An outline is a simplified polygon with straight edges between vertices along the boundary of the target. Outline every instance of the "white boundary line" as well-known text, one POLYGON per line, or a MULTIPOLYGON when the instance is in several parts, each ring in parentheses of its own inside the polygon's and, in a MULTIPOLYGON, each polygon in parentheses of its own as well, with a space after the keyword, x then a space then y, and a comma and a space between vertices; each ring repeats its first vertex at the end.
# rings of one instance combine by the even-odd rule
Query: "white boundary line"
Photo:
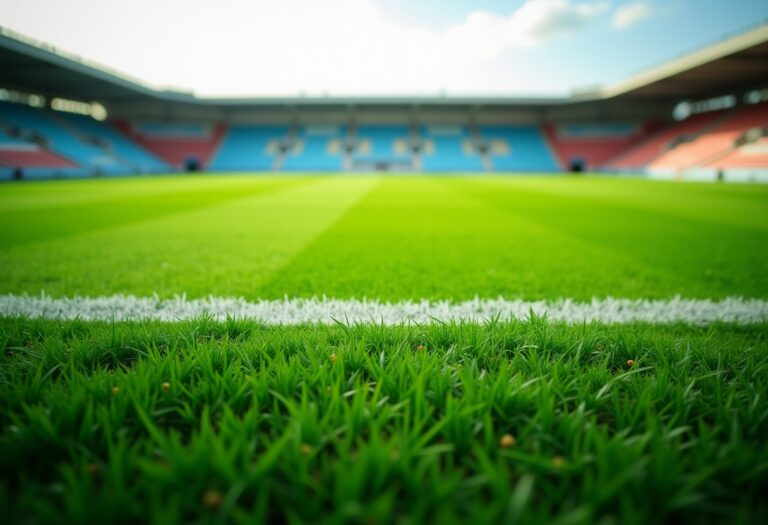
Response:
POLYGON ((269 324, 293 325, 306 323, 373 322, 391 325, 403 323, 445 321, 482 321, 496 317, 502 320, 528 318, 530 314, 547 315, 549 319, 571 323, 598 321, 609 323, 627 323, 631 322, 707 324, 718 321, 742 324, 760 323, 768 320, 768 300, 733 297, 720 300, 674 298, 665 300, 626 299, 606 298, 583 302, 566 299, 547 301, 532 301, 497 299, 475 299, 463 302, 431 301, 403 301, 390 303, 373 300, 342 300, 323 298, 248 301, 244 299, 210 297, 201 299, 188 299, 183 296, 167 299, 118 295, 99 297, 54 298, 43 294, 36 296, 7 294, 0 296, 0 316, 21 316, 50 319, 115 320, 152 320, 173 321, 197 318, 208 315, 220 320, 230 317, 254 319, 269 324))

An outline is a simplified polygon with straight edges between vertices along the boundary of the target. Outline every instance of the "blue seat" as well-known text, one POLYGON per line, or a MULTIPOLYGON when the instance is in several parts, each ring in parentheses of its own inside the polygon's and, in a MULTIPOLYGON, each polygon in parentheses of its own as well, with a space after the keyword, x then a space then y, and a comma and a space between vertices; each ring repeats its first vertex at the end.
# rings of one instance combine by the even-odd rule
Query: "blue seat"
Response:
POLYGON ((499 153, 491 150, 490 156, 493 167, 496 171, 558 171, 559 167, 540 130, 537 126, 481 126, 479 130, 481 137, 490 141, 501 141, 506 144, 508 151, 504 153, 499 153))
POLYGON ((91 136, 106 142, 109 149, 113 155, 129 166, 135 171, 145 173, 160 172, 167 171, 169 168, 167 164, 135 143, 107 124, 85 116, 70 114, 61 114, 62 118, 85 135, 91 136))
POLYGON ((211 170, 226 171, 264 171, 273 169, 276 157, 274 153, 268 151, 269 142, 285 138, 289 129, 285 126, 250 126, 236 125, 230 127, 208 166, 211 170))
POLYGON ((480 155, 465 152, 463 143, 471 138, 465 126, 427 126, 421 128, 421 133, 424 138, 432 142, 435 150, 431 153, 425 153, 422 157, 422 167, 424 171, 483 171, 484 167, 480 155))
POLYGON ((403 152, 399 153, 395 151, 395 143, 399 140, 407 140, 410 134, 407 126, 391 125, 367 125, 363 126, 358 126, 356 135, 359 140, 369 141, 371 147, 370 150, 364 153, 357 152, 355 155, 356 160, 375 162, 410 161, 411 155, 407 152, 403 152))
POLYGON ((341 171, 343 164, 343 157, 341 152, 332 153, 328 150, 331 140, 339 140, 346 136, 346 127, 340 126, 304 126, 299 129, 297 138, 301 141, 302 146, 297 152, 290 152, 285 156, 282 168, 288 171, 341 171))
POLYGON ((98 172, 106 174, 119 174, 132 173, 130 166, 122 162, 103 150, 94 145, 84 142, 63 125, 58 122, 55 117, 40 109, 18 104, 0 103, 0 119, 23 130, 27 134, 36 133, 44 138, 49 149, 79 166, 75 168, 60 169, 57 173, 63 176, 84 176, 98 172))

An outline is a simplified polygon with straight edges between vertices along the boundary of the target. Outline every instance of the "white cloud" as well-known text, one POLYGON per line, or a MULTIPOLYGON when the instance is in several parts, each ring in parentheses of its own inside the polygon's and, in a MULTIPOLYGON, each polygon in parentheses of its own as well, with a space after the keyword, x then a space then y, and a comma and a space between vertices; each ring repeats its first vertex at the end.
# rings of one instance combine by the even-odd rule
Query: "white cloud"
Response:
POLYGON ((480 11, 471 13, 460 23, 440 30, 392 22, 380 12, 373 0, 221 0, 215 3, 205 0, 67 0, 19 0, 13 8, 0 15, 1 24, 158 85, 182 86, 206 95, 327 93, 340 94, 467 92, 496 92, 521 90, 520 76, 507 72, 512 51, 538 46, 554 38, 581 30, 610 7, 608 0, 528 0, 508 16, 480 11))
POLYGON ((641 0, 617 8, 613 15, 612 24, 613 29, 618 30, 627 29, 648 18, 652 15, 653 9, 647 1, 641 0))

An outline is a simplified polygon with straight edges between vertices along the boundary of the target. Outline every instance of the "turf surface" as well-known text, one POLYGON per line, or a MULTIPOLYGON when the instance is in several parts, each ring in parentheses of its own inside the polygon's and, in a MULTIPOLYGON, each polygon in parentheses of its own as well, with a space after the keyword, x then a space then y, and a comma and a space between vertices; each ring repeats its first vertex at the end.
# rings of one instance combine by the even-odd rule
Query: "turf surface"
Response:
POLYGON ((768 515, 768 447, 764 444, 768 429, 768 326, 733 327, 559 325, 540 320, 482 325, 265 327, 245 321, 119 324, 5 319, 0 321, 4 350, 0 359, 0 509, 7 523, 220 522, 251 523, 702 523, 764 523, 768 515))
POLYGON ((586 301, 593 297, 664 298, 676 296, 714 299, 729 296, 768 298, 768 187, 675 183, 605 178, 468 176, 464 177, 386 176, 285 177, 204 176, 163 178, 43 182, 0 185, 0 292, 39 293, 42 289, 53 296, 131 294, 139 295, 242 296, 249 299, 320 296, 347 298, 467 300, 476 296, 533 299, 573 298, 586 301))
MULTIPOLYGON (((12 523, 212 522, 333 523, 636 523, 767 522, 768 508, 761 494, 768 492, 768 325, 559 324, 540 318, 479 324, 263 326, 251 321, 116 322, 54 321, 0 317, 0 516, 12 523)), ((251 300, 318 296, 385 301, 488 298, 535 299, 618 297, 630 299, 768 297, 768 187, 657 182, 600 177, 400 176, 199 176, 0 184, 0 293, 72 295, 241 296, 251 300)))

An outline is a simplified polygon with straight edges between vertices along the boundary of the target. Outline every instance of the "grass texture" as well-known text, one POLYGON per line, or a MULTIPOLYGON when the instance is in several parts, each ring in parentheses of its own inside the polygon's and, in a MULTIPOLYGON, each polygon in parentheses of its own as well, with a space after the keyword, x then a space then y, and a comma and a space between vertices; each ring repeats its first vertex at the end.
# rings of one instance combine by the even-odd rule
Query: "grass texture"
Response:
POLYGON ((654 298, 684 297, 714 299, 730 296, 768 298, 768 187, 660 182, 595 177, 453 176, 212 176, 42 182, 0 185, 0 293, 46 293, 56 296, 123 294, 201 297, 210 295, 262 299, 323 296, 338 298, 466 300, 478 296, 537 300, 563 297, 586 301, 593 297, 654 298))
POLYGON ((520 322, 386 327, 371 325, 268 327, 246 321, 201 319, 176 323, 98 323, 4 319, 0 323, 4 337, 0 368, 0 469, 3 473, 0 507, 8 523, 198 522, 203 523, 639 523, 764 522, 768 514, 768 448, 764 445, 768 429, 768 326, 569 326, 535 318, 520 322))
MULTIPOLYGON (((52 320, 0 316, 0 514, 7 523, 229 523, 502 524, 768 523, 768 402, 768 324, 563 324, 531 313, 528 319, 398 325, 354 324, 267 326, 254 321, 200 317, 179 322, 52 320)), ((617 298, 635 299, 768 297, 768 187, 662 182, 602 177, 450 176, 197 176, 0 184, 0 293, 72 296, 244 297, 249 300, 320 297, 390 301, 495 298, 534 300, 617 298)))

